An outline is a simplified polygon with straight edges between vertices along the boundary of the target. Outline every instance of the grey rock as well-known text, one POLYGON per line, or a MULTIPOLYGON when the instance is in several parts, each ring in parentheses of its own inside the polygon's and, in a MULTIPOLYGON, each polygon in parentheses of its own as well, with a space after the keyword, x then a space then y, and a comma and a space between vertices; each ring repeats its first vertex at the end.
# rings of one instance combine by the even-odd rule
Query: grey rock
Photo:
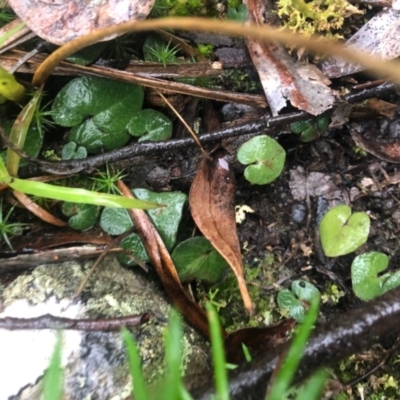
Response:
MULTIPOLYGON (((73 296, 92 265, 91 262, 82 263, 72 262, 40 266, 31 272, 22 275, 6 288, 0 288, 0 317, 11 316, 23 318, 30 318, 48 313, 71 318, 100 318, 125 316, 150 312, 155 315, 145 324, 130 331, 136 340, 140 349, 145 377, 149 383, 157 380, 163 374, 164 362, 164 352, 163 337, 170 310, 170 306, 155 285, 134 271, 122 268, 114 258, 108 257, 97 269, 77 302, 72 303, 73 296)), ((122 399, 129 396, 131 389, 131 381, 126 360, 125 350, 119 332, 99 332, 65 331, 63 335, 63 363, 65 370, 65 399, 122 399)), ((0 329, 0 352, 2 360, 0 368, 2 383, 0 390, 0 399, 39 399, 41 391, 41 379, 49 361, 55 342, 56 332, 47 330, 23 331, 6 331, 0 329)), ((187 374, 200 374, 208 368, 208 349, 202 338, 190 327, 184 326, 182 370, 187 374)))

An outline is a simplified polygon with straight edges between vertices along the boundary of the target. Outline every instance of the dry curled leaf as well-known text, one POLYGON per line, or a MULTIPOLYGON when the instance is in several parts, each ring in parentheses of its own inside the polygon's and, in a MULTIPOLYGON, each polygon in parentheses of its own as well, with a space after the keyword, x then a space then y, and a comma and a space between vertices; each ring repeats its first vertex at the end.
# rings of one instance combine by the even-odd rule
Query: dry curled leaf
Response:
POLYGON ((198 227, 205 236, 225 259, 229 264, 233 271, 237 279, 239 287, 246 308, 250 313, 254 309, 244 280, 243 267, 239 241, 236 228, 235 213, 235 200, 236 184, 234 174, 230 167, 224 150, 220 149, 203 160, 192 184, 189 197, 189 201, 192 215, 195 222, 198 227))
MULTIPOLYGON (((129 209, 129 213, 144 244, 150 259, 166 291, 174 304, 182 314, 189 324, 206 337, 209 338, 208 320, 205 311, 187 295, 180 282, 178 274, 169 253, 164 244, 161 237, 148 216, 143 210, 135 209, 129 209)), ((131 191, 122 181, 118 181, 117 185, 122 195, 129 198, 133 198, 131 191)), ((226 335, 225 330, 222 335, 226 335)))
MULTIPOLYGON (((10 5, 18 16, 24 21, 29 28, 40 37, 54 44, 61 45, 66 43, 80 36, 87 34, 96 29, 118 24, 130 20, 136 20, 143 19, 149 14, 154 3, 154 0, 89 0, 85 1, 77 0, 9 0, 10 5)), ((113 38, 111 36, 105 39, 108 40, 113 38)))

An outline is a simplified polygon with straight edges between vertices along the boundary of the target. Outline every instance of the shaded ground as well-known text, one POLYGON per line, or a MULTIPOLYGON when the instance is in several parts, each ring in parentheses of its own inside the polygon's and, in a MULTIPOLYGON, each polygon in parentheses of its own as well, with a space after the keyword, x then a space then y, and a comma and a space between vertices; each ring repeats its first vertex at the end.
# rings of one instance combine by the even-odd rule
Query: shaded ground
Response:
MULTIPOLYGON (((244 312, 233 278, 229 276, 215 287, 193 284, 194 296, 202 302, 215 292, 213 300, 220 308, 221 318, 228 329, 249 325, 260 325, 278 321, 282 316, 276 307, 275 300, 279 287, 289 287, 294 279, 303 278, 315 284, 323 295, 323 303, 320 321, 333 323, 344 312, 357 306, 361 302, 353 294, 350 278, 350 266, 355 254, 335 259, 328 259, 323 255, 318 236, 318 224, 324 213, 333 205, 347 203, 354 211, 365 211, 370 215, 372 222, 368 241, 356 254, 374 250, 383 252, 390 257, 389 269, 396 269, 399 263, 400 200, 398 170, 396 164, 382 161, 371 155, 362 154, 351 139, 347 124, 341 129, 331 129, 311 143, 301 143, 291 133, 288 125, 284 124, 268 133, 277 138, 288 153, 284 170, 276 181, 266 186, 253 186, 242 177, 244 168, 235 159, 235 152, 238 146, 251 136, 246 135, 209 145, 208 150, 219 144, 230 153, 238 181, 236 205, 249 207, 253 210, 238 227, 246 268, 246 275, 251 294, 256 304, 256 314, 250 319, 244 312)), ((117 163, 118 168, 125 168, 127 175, 125 179, 129 187, 143 187, 158 191, 180 190, 187 193, 201 160, 200 151, 195 148, 156 152, 117 163)), ((203 116, 203 128, 205 132, 221 128, 220 123, 227 123, 247 117, 257 120, 265 110, 234 105, 237 110, 226 112, 220 103, 202 101, 193 105, 186 101, 182 111, 189 123, 203 116)), ((343 392, 341 385, 360 377, 384 359, 397 340, 393 337, 384 340, 372 350, 344 362, 336 368, 337 379, 331 384, 343 392)), ((399 373, 394 363, 399 355, 395 352, 381 368, 366 379, 365 394, 373 399, 372 392, 396 398, 399 373)), ((243 56, 240 62, 248 68, 242 73, 243 83, 231 73, 221 80, 227 89, 259 92, 254 70, 249 70, 247 53, 235 41, 227 60, 236 60, 243 56)), ((371 120, 365 119, 357 123, 361 132, 367 130, 383 140, 387 138, 396 139, 398 113, 391 119, 379 116, 371 120)), ((189 237, 195 227, 187 207, 179 233, 181 239, 189 237)), ((175 123, 174 138, 185 136, 179 124, 175 123)), ((390 94, 384 98, 392 104, 400 104, 396 95, 390 94)), ((61 148, 61 143, 50 140, 45 146, 57 149, 61 148)), ((35 220, 22 212, 17 218, 23 222, 35 220)), ((229 47, 216 48, 222 58, 227 55, 229 47)), ((358 393, 355 388, 346 389, 350 397, 358 393)), ((355 123, 351 116, 350 123, 355 123)))

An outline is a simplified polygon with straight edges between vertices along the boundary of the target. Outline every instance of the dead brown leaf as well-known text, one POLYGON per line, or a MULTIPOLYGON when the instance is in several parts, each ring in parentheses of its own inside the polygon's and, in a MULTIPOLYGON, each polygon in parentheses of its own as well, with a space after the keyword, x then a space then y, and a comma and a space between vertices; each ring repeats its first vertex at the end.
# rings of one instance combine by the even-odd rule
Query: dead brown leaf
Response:
MULTIPOLYGON (((129 213, 145 246, 146 250, 159 277, 162 282, 165 289, 172 301, 188 322, 199 332, 209 339, 208 320, 205 311, 187 295, 180 282, 178 274, 169 253, 164 244, 159 234, 150 220, 145 211, 137 209, 129 209, 129 213)), ((129 189, 122 181, 118 181, 117 185, 122 195, 131 198, 135 198, 129 189)), ((224 336, 227 334, 223 331, 224 336)))
POLYGON ((353 129, 351 129, 350 132, 353 139, 357 146, 377 157, 382 160, 394 163, 400 163, 400 140, 393 140, 387 141, 377 140, 371 137, 367 137, 358 133, 353 129))
POLYGON ((191 187, 189 198, 191 213, 196 224, 204 235, 225 259, 231 267, 236 277, 239 287, 246 308, 251 314, 253 307, 244 279, 243 268, 240 245, 236 229, 235 212, 235 199, 236 185, 235 176, 226 159, 224 150, 219 149, 204 159, 201 164, 191 187))
POLYGON ((39 218, 48 223, 57 226, 63 227, 68 226, 67 222, 61 220, 48 212, 37 204, 29 197, 23 193, 17 191, 13 191, 13 194, 24 207, 39 218))
MULTIPOLYGON (((247 39, 247 46, 254 65, 259 75, 272 115, 276 116, 282 108, 286 107, 288 100, 295 107, 314 115, 319 115, 331 107, 335 99, 331 90, 327 85, 328 81, 323 75, 316 66, 308 65, 303 65, 294 61, 288 54, 281 44, 274 42, 267 43, 252 39, 247 39)), ((248 22, 255 23, 262 26, 264 22, 265 7, 262 0, 244 0, 243 4, 247 5, 249 12, 248 22)))
MULTIPOLYGON (((87 1, 75 0, 44 0, 40 1, 36 0, 9 0, 10 5, 18 16, 25 22, 28 27, 40 37, 54 44, 61 45, 66 43, 80 36, 87 34, 96 29, 118 24, 130 20, 136 20, 145 18, 149 13, 154 3, 154 0, 115 0, 99 1, 91 0, 87 1)), ((117 35, 115 35, 104 40, 111 39, 117 35)))
POLYGON ((227 361, 235 364, 239 364, 245 361, 242 345, 243 344, 247 347, 252 357, 261 354, 266 354, 272 348, 287 341, 287 334, 291 331, 295 324, 294 319, 286 319, 275 325, 264 327, 254 327, 244 328, 231 333, 224 340, 225 349, 227 356, 227 361))

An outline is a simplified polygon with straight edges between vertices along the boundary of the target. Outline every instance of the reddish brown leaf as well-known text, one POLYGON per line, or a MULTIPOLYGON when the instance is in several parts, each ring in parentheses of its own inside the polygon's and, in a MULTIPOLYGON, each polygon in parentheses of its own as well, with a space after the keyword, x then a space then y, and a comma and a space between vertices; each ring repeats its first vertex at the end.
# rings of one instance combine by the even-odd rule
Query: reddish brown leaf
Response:
POLYGON ((370 137, 366 137, 357 133, 353 128, 351 131, 351 135, 355 143, 361 148, 377 157, 382 160, 394 163, 400 163, 400 140, 393 140, 387 141, 377 140, 370 137))
POLYGON ((288 332, 294 327, 295 323, 294 319, 286 319, 275 325, 266 327, 256 327, 244 328, 231 333, 224 340, 226 355, 227 353, 227 361, 231 363, 238 364, 242 363, 245 359, 242 344, 244 344, 248 349, 252 357, 253 357, 259 354, 266 353, 272 348, 286 341, 288 332))
MULTIPOLYGON (((147 215, 143 210, 134 209, 130 209, 129 213, 145 246, 147 252, 157 273, 173 303, 177 307, 184 317, 193 327, 207 338, 209 338, 208 320, 205 311, 188 296, 181 284, 175 267, 169 253, 164 244, 159 234, 147 215)), ((130 190, 122 181, 118 181, 117 185, 123 195, 127 197, 134 198, 130 190)), ((224 337, 227 334, 223 332, 224 337)))
POLYGON ((236 187, 235 176, 229 165, 225 156, 225 151, 219 149, 211 155, 205 158, 202 162, 190 190, 189 200, 192 216, 198 227, 204 235, 227 261, 235 274, 246 309, 251 313, 253 309, 252 303, 244 280, 243 271, 243 267, 239 241, 236 228, 235 213, 235 197, 236 187))
POLYGON ((48 212, 37 204, 29 197, 23 193, 17 191, 13 191, 13 195, 17 198, 19 202, 25 206, 29 211, 44 221, 50 224, 62 227, 68 226, 68 223, 59 219, 48 212))

